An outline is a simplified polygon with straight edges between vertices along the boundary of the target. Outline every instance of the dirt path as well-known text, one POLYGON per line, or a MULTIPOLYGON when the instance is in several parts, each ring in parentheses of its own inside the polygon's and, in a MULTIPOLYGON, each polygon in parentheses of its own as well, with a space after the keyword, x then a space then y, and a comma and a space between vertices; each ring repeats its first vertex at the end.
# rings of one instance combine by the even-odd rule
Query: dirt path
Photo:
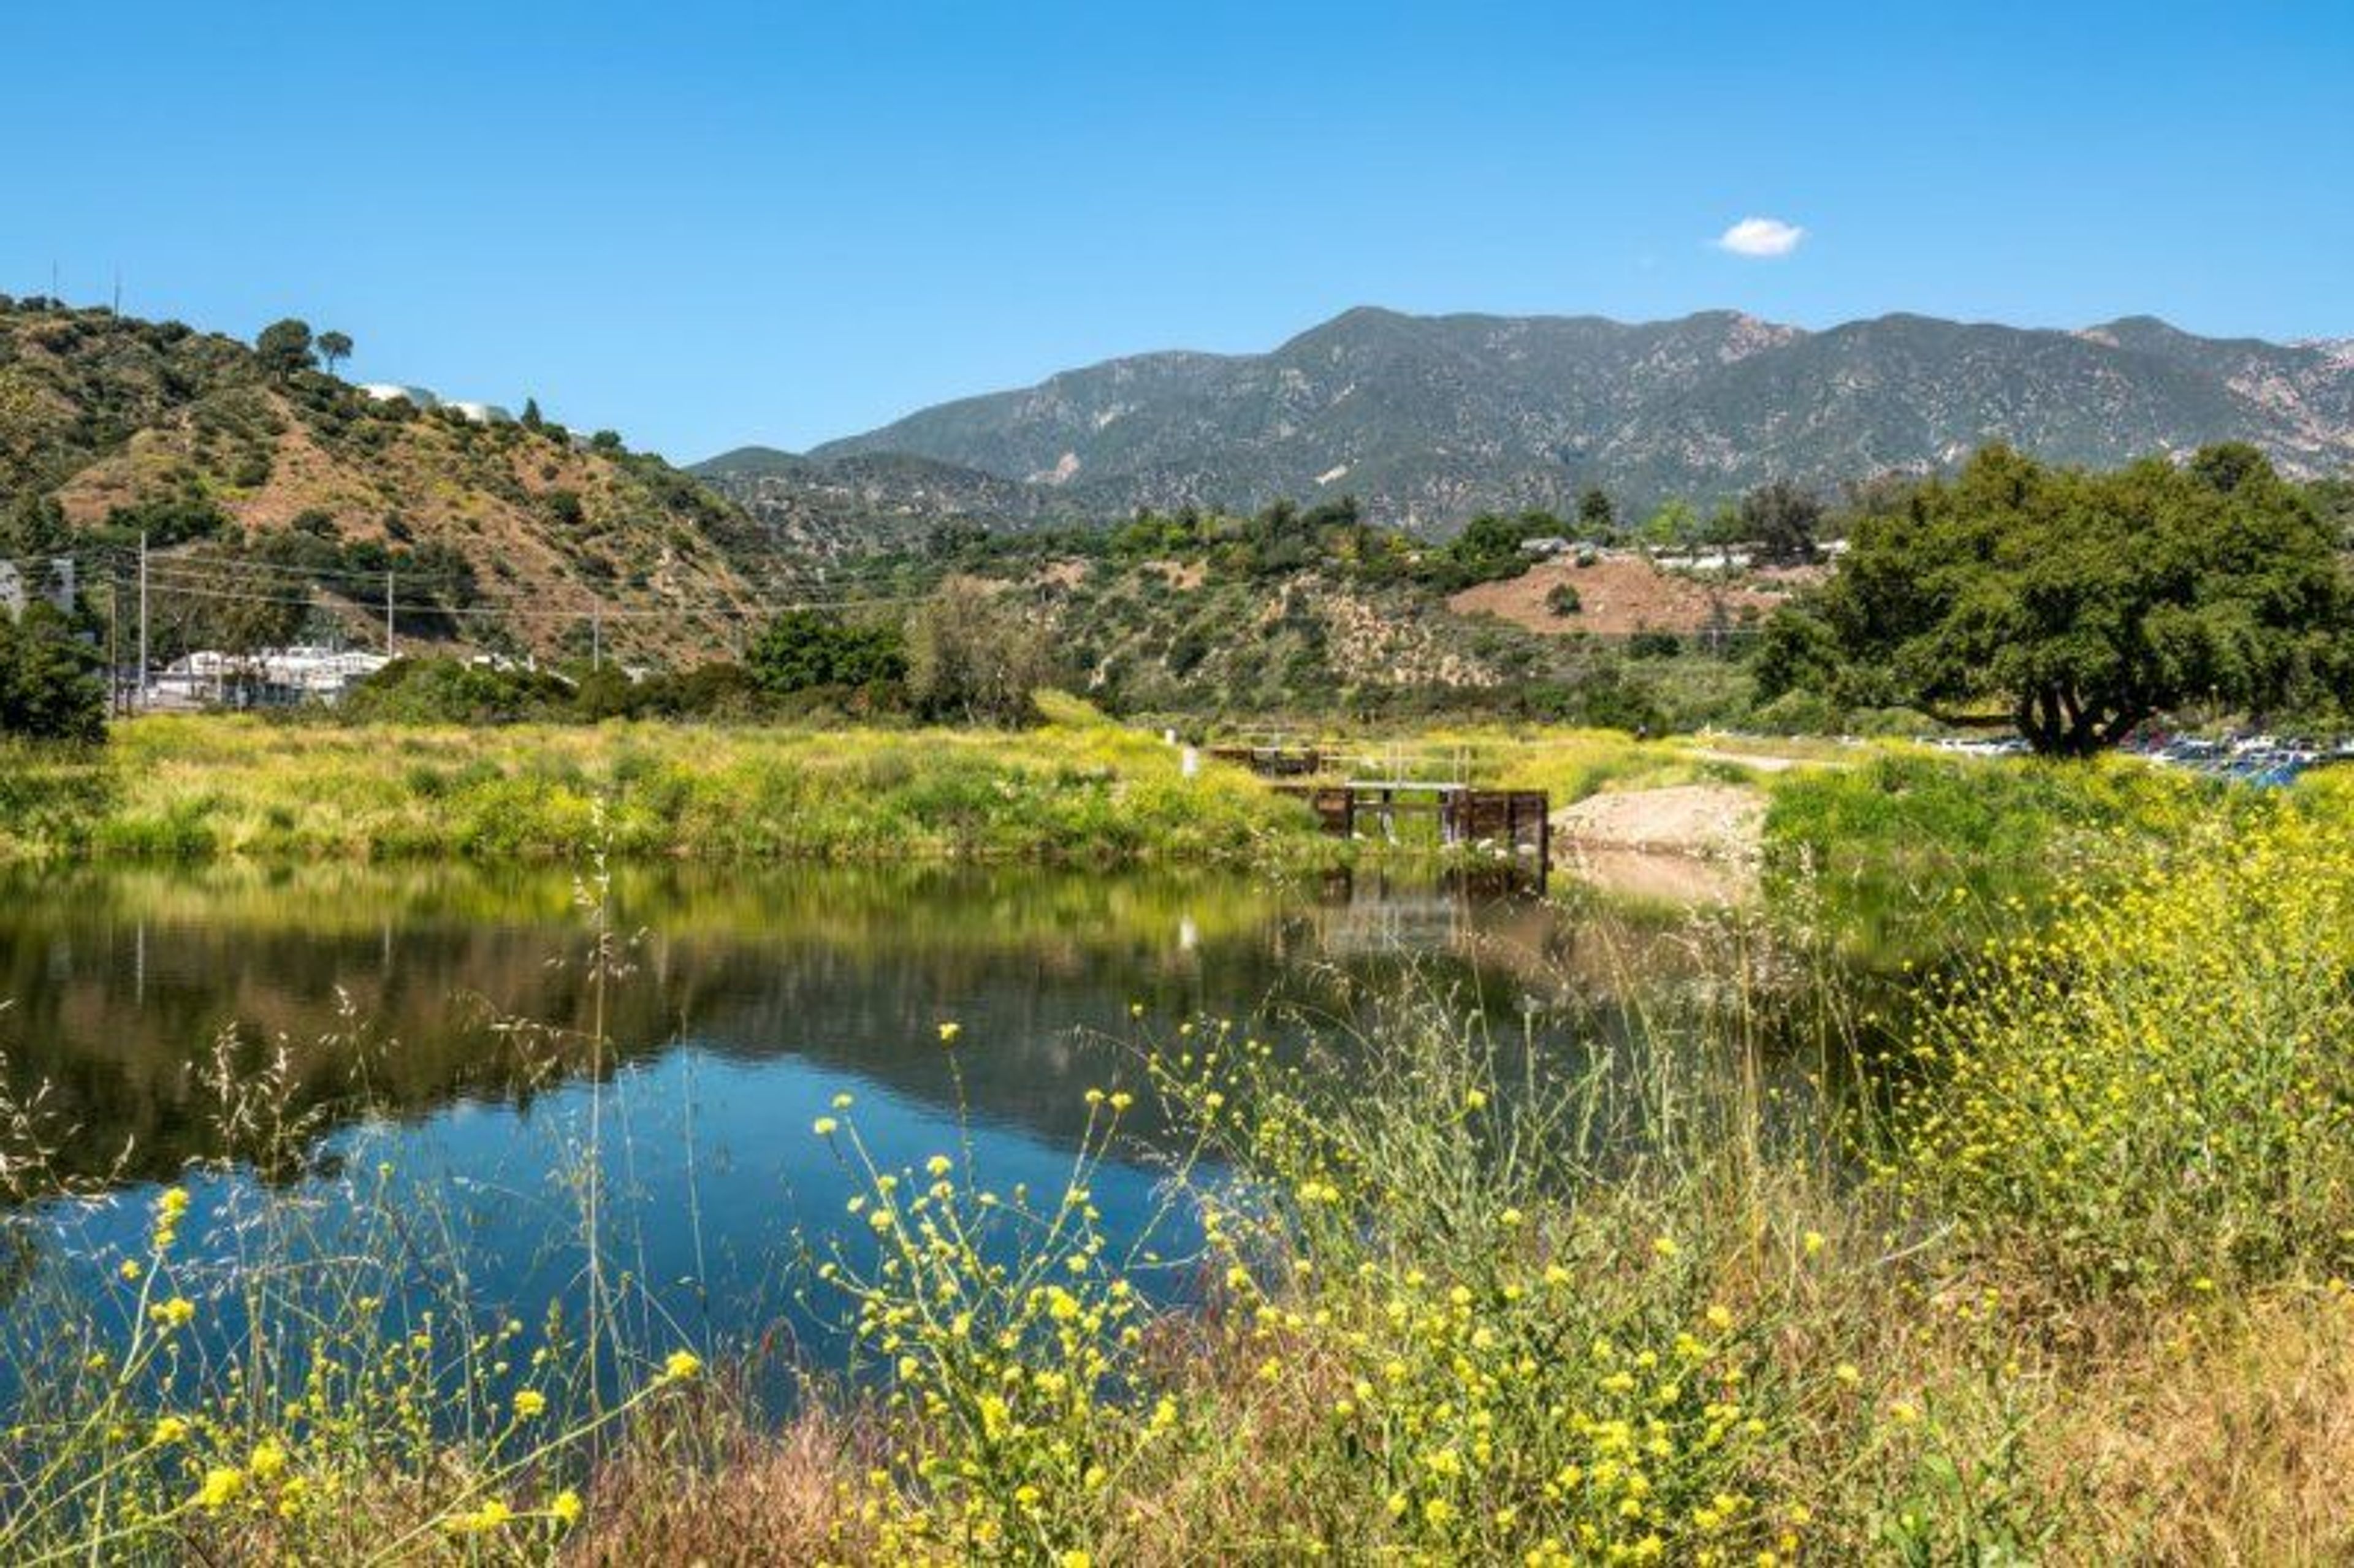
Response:
POLYGON ((1767 752, 1724 749, 1704 747, 1686 747, 1686 754, 1696 758, 1731 763, 1766 773, 1779 773, 1800 768, 1842 769, 1856 766, 1855 757, 1793 756, 1767 752))
POLYGON ((1767 801, 1760 792, 1729 785, 1706 784, 1599 794, 1554 812, 1552 825, 1573 847, 1677 854, 1712 861, 1750 863, 1757 859, 1767 801))

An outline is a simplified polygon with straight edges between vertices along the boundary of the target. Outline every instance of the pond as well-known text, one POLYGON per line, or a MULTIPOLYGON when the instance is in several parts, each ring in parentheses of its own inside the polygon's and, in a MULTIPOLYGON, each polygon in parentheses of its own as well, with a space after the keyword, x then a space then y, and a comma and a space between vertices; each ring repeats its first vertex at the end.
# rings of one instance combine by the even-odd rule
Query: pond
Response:
MULTIPOLYGON (((795 1263, 830 1245, 858 1181, 842 1143, 811 1130, 846 1095, 875 1162, 907 1167, 951 1150, 993 1184, 1059 1191, 1091 1120, 1087 1089, 1140 1085, 1142 1052, 1196 1018, 1225 1018, 1296 1045, 1300 1009, 1338 1014, 1401 975, 1501 1020, 1575 1007, 1606 1018, 1630 988, 1708 983, 1707 963, 1669 920, 1630 921, 1507 892, 1365 877, 1284 885, 1237 878, 967 870, 719 869, 624 867, 603 888, 563 869, 135 869, 21 874, 0 885, 0 1046, 16 1128, 8 1153, 19 1188, 69 1183, 80 1195, 19 1200, 7 1291, 114 1267, 142 1246, 154 1192, 175 1181, 192 1192, 191 1237, 213 1236, 224 1269, 259 1203, 334 1205, 338 1194, 375 1190, 422 1231, 420 1271, 464 1268, 471 1299, 530 1316, 562 1299, 577 1277, 586 1169, 602 1171, 599 1244, 627 1270, 666 1331, 714 1343, 783 1326, 825 1358, 795 1263)), ((1160 1205, 1161 1129, 1142 1096, 1091 1187, 1115 1244, 1138 1236, 1160 1205)))

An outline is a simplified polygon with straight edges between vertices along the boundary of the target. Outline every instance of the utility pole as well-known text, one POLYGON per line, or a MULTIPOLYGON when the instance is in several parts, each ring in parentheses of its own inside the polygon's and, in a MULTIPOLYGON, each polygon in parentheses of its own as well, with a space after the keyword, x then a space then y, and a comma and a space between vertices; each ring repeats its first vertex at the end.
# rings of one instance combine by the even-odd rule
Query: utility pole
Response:
POLYGON ((122 675, 120 658, 120 640, 121 576, 119 556, 110 564, 108 620, 109 712, 120 717, 123 710, 122 675))
POLYGON ((393 567, 387 567, 386 571, 384 601, 386 650, 387 659, 396 656, 394 595, 395 577, 393 567))
POLYGON ((148 590, 148 535, 143 529, 140 536, 139 557, 139 631, 134 705, 136 710, 143 711, 146 705, 149 646, 148 590))

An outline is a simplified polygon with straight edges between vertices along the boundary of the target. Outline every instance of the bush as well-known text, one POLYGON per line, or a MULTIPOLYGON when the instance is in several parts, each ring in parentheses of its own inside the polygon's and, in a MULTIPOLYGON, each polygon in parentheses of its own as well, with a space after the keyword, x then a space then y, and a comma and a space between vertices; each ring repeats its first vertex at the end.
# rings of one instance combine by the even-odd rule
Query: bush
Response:
POLYGON ((165 496, 110 510, 96 534, 99 539, 133 545, 143 535, 151 548, 159 549, 194 541, 213 538, 228 530, 229 519, 219 507, 201 495, 165 496))
POLYGON ((1582 611, 1582 599, 1576 587, 1564 581, 1555 585, 1546 593, 1545 603, 1548 610, 1556 617, 1570 617, 1582 611))
POLYGON ((795 609, 779 614, 764 630, 747 657, 747 666, 768 691, 781 695, 820 687, 854 687, 904 679, 909 671, 904 641, 896 627, 851 625, 832 613, 795 609))
POLYGON ((641 715, 668 718, 694 717, 743 719, 756 718, 767 710, 765 689, 745 665, 730 661, 707 662, 682 672, 667 672, 650 676, 637 686, 634 711, 641 715))
POLYGON ((1808 689, 1786 689, 1756 710, 1753 723, 1764 732, 1785 735, 1834 735, 1846 732, 1846 714, 1831 698, 1808 689))
POLYGON ((575 688, 559 679, 543 672, 497 668, 439 657, 398 659, 357 685, 345 697, 343 712, 358 722, 488 725, 556 716, 571 711, 575 688))
POLYGON ((1033 720, 1032 692, 1054 683, 1057 662, 1042 627, 978 585, 951 581, 917 609, 908 627, 907 680, 909 694, 920 713, 935 720, 1019 726, 1033 720))
POLYGON ((47 604, 35 604, 15 618, 0 611, 0 735, 89 744, 105 738, 106 692, 92 672, 93 654, 73 636, 67 619, 47 604))

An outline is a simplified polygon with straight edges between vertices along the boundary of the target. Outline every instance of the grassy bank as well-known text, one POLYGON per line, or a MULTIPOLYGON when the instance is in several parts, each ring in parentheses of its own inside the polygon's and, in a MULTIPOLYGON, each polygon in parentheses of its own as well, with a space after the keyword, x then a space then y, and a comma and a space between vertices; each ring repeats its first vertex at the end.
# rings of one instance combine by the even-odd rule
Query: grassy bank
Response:
POLYGON ((1763 832, 1767 885, 1788 916, 1809 925, 1850 959, 1893 969, 1902 960, 1928 961, 2040 919, 2067 893, 2107 889, 2155 863, 2205 851, 2238 829, 2283 810, 2314 810, 2338 821, 2353 821, 2317 787, 2280 794, 2239 788, 2122 758, 2081 764, 2015 759, 1955 759, 1898 747, 1861 752, 1847 767, 1794 771, 1776 779, 1763 832))
POLYGON ((1174 749, 1074 711, 1069 721, 1024 731, 741 728, 651 724, 479 729, 293 726, 235 717, 152 717, 120 725, 106 748, 79 755, 27 750, 0 753, 0 860, 52 857, 212 859, 578 858, 602 845, 617 855, 725 859, 1183 861, 1297 862, 1330 854, 1305 809, 1220 766, 1184 779, 1174 749))
MULTIPOLYGON (((662 722, 490 727, 300 725, 228 715, 150 717, 118 725, 108 747, 86 751, 0 747, 0 863, 64 858, 175 860, 567 860, 601 845, 617 856, 870 862, 962 860, 1328 864, 1353 853, 1318 835, 1310 813, 1238 769, 1205 761, 1197 778, 1182 778, 1180 752, 1146 735, 1099 721, 1085 705, 1048 699, 1059 720, 1027 731, 713 726, 662 722)), ((1608 731, 1489 726, 1421 731, 1384 747, 1363 768, 1431 778, 1464 776, 1496 787, 1546 789, 1559 807, 1597 792, 1709 780, 1761 783, 1764 776, 1734 759, 1608 731)))
MULTIPOLYGON (((1749 998, 1705 989, 1651 1014, 1635 1037, 1488 1035, 1447 995, 1394 997, 1343 1044, 1363 1065, 1353 1077, 1280 1065, 1243 1033, 1208 1020, 1140 1023, 1130 1065, 1087 1096, 1087 1130, 1064 1191, 1007 1191, 955 1146, 902 1170, 876 1166, 847 1102, 800 1132, 833 1149, 862 1190, 810 1284, 860 1347, 854 1383, 819 1382, 780 1428, 730 1393, 718 1356, 629 1312, 627 1289, 588 1241, 577 1316, 509 1326, 451 1285, 425 1304, 395 1290, 366 1171, 345 1173, 326 1211, 339 1282, 323 1299, 270 1226, 195 1216, 167 1192, 100 1303, 11 1321, 34 1401, 10 1433, 5 1544, 14 1561, 101 1549, 129 1557, 766 1562, 1651 1561, 1674 1563, 2338 1560, 2354 1546, 2354 1499, 2338 1485, 2354 1402, 2354 1311, 2341 1282, 2354 1230, 2354 1089, 2340 1056, 2354 1019, 2354 852, 2307 810, 2199 820, 2203 851, 2055 888, 2041 928, 1990 948, 1920 998, 1902 1076, 1883 1097, 1819 1102, 1819 1070, 1766 1074, 1741 1045, 1749 998), (1166 1232, 1116 1246, 1093 1210, 1088 1183, 1150 1096, 1172 1121, 1166 1232), (200 1224, 229 1224, 242 1266, 205 1289, 183 1258, 200 1224), (243 1326, 199 1363, 194 1319, 229 1310, 243 1326)), ((267 1084, 223 1087, 223 1129, 269 1140, 267 1084)))

